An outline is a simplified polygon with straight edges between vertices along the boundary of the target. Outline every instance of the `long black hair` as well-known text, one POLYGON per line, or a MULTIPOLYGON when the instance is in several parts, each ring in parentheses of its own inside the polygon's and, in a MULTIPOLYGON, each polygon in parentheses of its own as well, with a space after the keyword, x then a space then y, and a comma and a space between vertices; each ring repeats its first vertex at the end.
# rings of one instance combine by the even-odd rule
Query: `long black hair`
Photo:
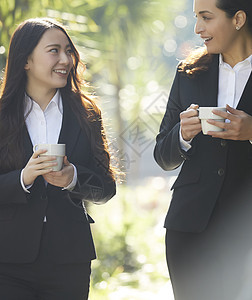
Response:
POLYGON ((60 89, 62 94, 69 102, 69 104, 76 115, 83 129, 87 131, 95 157, 106 167, 108 173, 114 178, 115 172, 110 163, 110 155, 108 149, 108 145, 102 122, 100 110, 92 99, 84 94, 81 89, 83 85, 83 81, 80 76, 79 71, 79 66, 83 66, 81 62, 79 54, 71 39, 63 26, 53 20, 45 18, 27 19, 17 27, 11 38, 4 76, 1 88, 0 99, 0 171, 2 173, 21 168, 24 162, 23 135, 25 123, 24 110, 24 99, 27 82, 27 77, 25 67, 28 58, 31 54, 46 31, 52 28, 60 30, 65 34, 69 41, 72 50, 73 66, 67 80, 66 86, 60 89))
MULTIPOLYGON (((206 47, 201 47, 191 52, 188 57, 184 60, 180 66, 180 71, 184 72, 189 75, 193 75, 201 72, 207 70, 212 60, 212 55, 208 53, 206 47)), ((252 36, 252 0, 216 0, 216 7, 224 11, 228 18, 233 18, 237 12, 241 10, 246 13, 246 24, 252 36)))

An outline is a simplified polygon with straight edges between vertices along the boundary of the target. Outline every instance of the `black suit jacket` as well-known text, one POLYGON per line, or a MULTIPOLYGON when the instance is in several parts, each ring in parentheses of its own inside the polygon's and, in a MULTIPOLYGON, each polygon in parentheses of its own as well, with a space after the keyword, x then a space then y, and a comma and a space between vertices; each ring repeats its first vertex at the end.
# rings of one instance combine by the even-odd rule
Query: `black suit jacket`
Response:
MULTIPOLYGON (((71 192, 49 184, 46 187, 42 175, 37 178, 30 190, 30 194, 24 192, 20 183, 20 176, 21 170, 16 170, 0 175, 0 262, 9 263, 26 263, 33 262, 38 255, 43 225, 44 217, 46 214, 49 245, 50 252, 49 255, 52 261, 59 263, 87 262, 95 258, 95 252, 89 223, 93 221, 88 215, 82 205, 82 200, 86 200, 98 203, 103 203, 109 200, 115 193, 115 183, 108 175, 105 168, 97 162, 90 148, 90 142, 86 134, 81 128, 76 118, 69 105, 67 100, 72 101, 63 97, 63 117, 62 126, 58 143, 66 143, 66 153, 68 160, 77 167, 78 181, 76 188, 71 192)), ((25 166, 32 154, 32 145, 26 127, 24 131, 25 166)))
MULTIPOLYGON (((201 232, 206 228, 216 203, 220 196, 225 198, 225 201, 238 201, 240 193, 249 190, 251 185, 252 165, 252 146, 249 141, 240 141, 224 140, 211 137, 200 133, 192 140, 192 147, 187 153, 180 148, 179 135, 180 122, 179 113, 185 110, 193 103, 202 106, 217 106, 219 62, 218 55, 214 55, 213 60, 208 71, 203 72, 199 75, 193 77, 187 76, 183 73, 177 71, 173 84, 167 105, 167 109, 161 124, 160 131, 157 137, 154 156, 158 164, 165 170, 173 170, 182 164, 181 170, 172 188, 173 192, 171 203, 165 222, 165 227, 172 230, 187 232, 201 232)), ((242 110, 251 115, 252 115, 252 75, 251 75, 238 105, 237 109, 242 110)))

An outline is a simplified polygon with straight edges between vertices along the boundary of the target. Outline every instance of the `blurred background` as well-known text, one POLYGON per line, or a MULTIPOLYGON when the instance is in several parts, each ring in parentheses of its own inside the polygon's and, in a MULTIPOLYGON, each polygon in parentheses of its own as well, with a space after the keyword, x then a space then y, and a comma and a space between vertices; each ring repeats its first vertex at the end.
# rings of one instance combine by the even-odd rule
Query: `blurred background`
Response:
POLYGON ((165 232, 163 225, 171 195, 170 188, 179 171, 163 172, 153 160, 153 151, 155 140, 165 109, 176 66, 180 60, 184 58, 190 49, 201 43, 194 33, 193 0, 12 0, 0 0, 0 71, 4 68, 11 34, 19 23, 25 19, 33 17, 49 17, 60 21, 66 28, 78 49, 87 68, 85 78, 90 84, 89 91, 95 95, 102 110, 110 145, 120 167, 126 173, 126 179, 117 187, 117 195, 104 206, 88 205, 89 212, 96 222, 92 227, 98 258, 92 263, 92 278, 90 296, 90 300, 126 300, 173 299, 172 290, 166 265, 164 244, 165 232))

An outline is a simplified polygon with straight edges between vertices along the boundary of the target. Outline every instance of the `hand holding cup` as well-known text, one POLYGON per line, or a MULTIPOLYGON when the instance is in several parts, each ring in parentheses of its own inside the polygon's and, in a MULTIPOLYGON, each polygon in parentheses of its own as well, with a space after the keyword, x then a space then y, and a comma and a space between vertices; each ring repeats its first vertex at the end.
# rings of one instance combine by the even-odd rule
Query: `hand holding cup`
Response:
POLYGON ((51 170, 54 171, 59 171, 62 169, 63 165, 63 161, 65 154, 65 144, 36 144, 35 146, 34 144, 33 150, 34 152, 41 149, 41 150, 47 150, 46 152, 40 155, 41 156, 55 156, 55 162, 58 164, 47 168, 53 169, 51 170))
POLYGON ((197 111, 199 107, 197 104, 191 104, 186 110, 180 113, 180 124, 182 137, 185 141, 189 141, 195 137, 201 130, 201 125, 200 121, 198 117, 198 111, 197 111))
POLYGON ((213 110, 217 110, 226 112, 226 108, 224 107, 199 107, 198 112, 199 110, 199 118, 201 121, 202 131, 204 135, 207 135, 209 131, 215 132, 219 132, 225 130, 222 128, 217 126, 216 122, 220 122, 224 123, 225 122, 225 118, 221 116, 214 114, 213 110), (212 120, 216 121, 215 124, 216 125, 208 123, 208 120, 212 120))
POLYGON ((52 172, 52 168, 57 165, 56 158, 56 156, 51 156, 45 155, 47 151, 46 149, 37 149, 32 155, 23 170, 22 177, 23 182, 25 186, 31 185, 37 177, 41 175, 43 176, 48 173, 52 172))

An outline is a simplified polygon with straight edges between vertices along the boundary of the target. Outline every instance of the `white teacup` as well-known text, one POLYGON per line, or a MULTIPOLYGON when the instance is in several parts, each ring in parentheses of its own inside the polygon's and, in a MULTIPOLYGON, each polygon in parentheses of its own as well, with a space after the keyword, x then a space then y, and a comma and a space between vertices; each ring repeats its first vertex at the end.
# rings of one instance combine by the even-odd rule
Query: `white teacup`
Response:
POLYGON ((226 107, 199 107, 198 112, 199 110, 199 118, 201 121, 203 135, 204 134, 206 135, 208 131, 223 131, 223 129, 219 127, 208 123, 207 120, 211 119, 220 122, 225 122, 225 118, 216 115, 211 111, 214 109, 224 111, 226 112, 226 107))
POLYGON ((49 168, 53 170, 54 171, 59 171, 62 169, 63 165, 63 161, 65 154, 65 144, 36 144, 35 146, 34 144, 33 150, 34 152, 40 149, 47 150, 47 152, 39 156, 55 156, 56 158, 55 162, 58 164, 49 168))

